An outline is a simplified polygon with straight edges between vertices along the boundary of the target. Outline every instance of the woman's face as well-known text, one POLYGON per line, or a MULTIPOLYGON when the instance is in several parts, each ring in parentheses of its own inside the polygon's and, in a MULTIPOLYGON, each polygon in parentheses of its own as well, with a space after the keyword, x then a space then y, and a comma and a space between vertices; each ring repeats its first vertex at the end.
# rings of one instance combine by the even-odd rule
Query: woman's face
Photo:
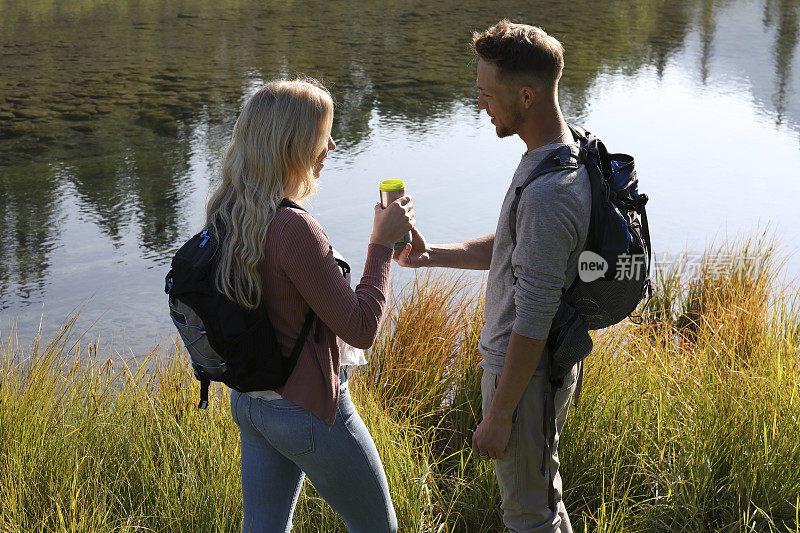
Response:
POLYGON ((315 179, 318 179, 322 170, 324 166, 324 161, 329 151, 336 149, 336 145, 332 138, 330 134, 330 128, 328 128, 327 141, 326 145, 321 152, 318 157, 314 164, 313 170, 315 179))

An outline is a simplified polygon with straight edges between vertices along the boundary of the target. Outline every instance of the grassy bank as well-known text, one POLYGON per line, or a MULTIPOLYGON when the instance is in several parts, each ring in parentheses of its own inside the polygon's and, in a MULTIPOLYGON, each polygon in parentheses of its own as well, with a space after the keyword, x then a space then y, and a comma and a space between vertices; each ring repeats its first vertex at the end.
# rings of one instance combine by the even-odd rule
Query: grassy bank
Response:
MULTIPOLYGON (((770 243, 752 239, 707 252, 695 276, 674 266, 661 271, 655 296, 644 311, 641 325, 629 321, 595 335, 595 350, 588 360, 579 404, 571 410, 560 448, 566 500, 576 531, 799 531, 800 499, 800 310, 797 290, 781 291, 772 286, 778 270, 770 243)), ((118 370, 91 346, 67 343, 68 325, 61 334, 24 352, 9 334, 2 339, 3 368, 0 389, 0 531, 236 531, 241 521, 238 433, 229 415, 227 390, 215 387, 209 411, 196 411, 197 388, 180 347, 154 351, 143 367, 118 370)), ((395 299, 369 367, 353 380, 354 399, 382 454, 402 531, 500 531, 497 487, 490 463, 473 458, 468 445, 480 411, 477 341, 482 323, 482 300, 463 291, 464 282, 450 278, 421 278, 405 294, 395 299)), ((343 525, 307 483, 295 519, 296 532, 343 531, 343 525)))

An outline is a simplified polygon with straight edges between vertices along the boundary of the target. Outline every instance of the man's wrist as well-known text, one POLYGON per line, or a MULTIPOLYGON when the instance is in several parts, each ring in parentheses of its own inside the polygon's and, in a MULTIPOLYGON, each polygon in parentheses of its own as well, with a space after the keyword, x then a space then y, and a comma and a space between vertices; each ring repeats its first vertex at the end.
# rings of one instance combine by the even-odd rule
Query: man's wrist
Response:
POLYGON ((443 247, 439 245, 433 244, 429 244, 426 249, 424 254, 422 254, 423 260, 420 266, 431 267, 436 267, 445 266, 438 261, 441 251, 443 247))
POLYGON ((489 412, 485 418, 495 422, 502 423, 508 423, 512 422, 514 409, 508 409, 501 406, 496 406, 493 401, 493 405, 490 407, 489 412))

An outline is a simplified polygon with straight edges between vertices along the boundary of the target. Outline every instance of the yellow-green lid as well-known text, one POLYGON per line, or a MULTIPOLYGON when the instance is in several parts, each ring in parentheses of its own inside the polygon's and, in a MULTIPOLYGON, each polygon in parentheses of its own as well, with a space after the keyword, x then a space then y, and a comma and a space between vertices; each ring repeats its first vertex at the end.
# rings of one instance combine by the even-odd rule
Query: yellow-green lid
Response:
POLYGON ((390 191, 405 190, 405 184, 402 179, 388 179, 384 180, 380 183, 380 191, 390 191))

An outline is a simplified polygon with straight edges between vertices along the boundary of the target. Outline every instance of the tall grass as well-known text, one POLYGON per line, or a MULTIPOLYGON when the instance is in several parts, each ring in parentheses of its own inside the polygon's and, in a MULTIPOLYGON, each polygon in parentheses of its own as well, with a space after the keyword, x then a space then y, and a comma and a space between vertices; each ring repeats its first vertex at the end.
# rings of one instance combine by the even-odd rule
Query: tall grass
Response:
MULTIPOLYGON (((676 264, 659 272, 654 298, 642 309, 643 323, 626 322, 595 334, 595 350, 586 363, 583 392, 577 406, 572 407, 560 447, 566 502, 576 531, 781 531, 800 531, 800 312, 797 289, 774 287, 780 265, 770 241, 750 239, 707 252, 694 276, 676 264)), ((151 353, 143 364, 128 368, 120 358, 97 355, 95 343, 69 344, 70 322, 51 341, 38 338, 24 351, 10 331, 0 342, 3 358, 0 382, 0 531, 237 531, 241 520, 238 432, 230 417, 225 388, 213 386, 209 410, 196 411, 197 386, 187 369, 186 354, 179 345, 151 353)), ((482 325, 482 296, 457 277, 421 277, 394 299, 379 340, 370 352, 371 364, 352 379, 353 397, 381 452, 402 531, 502 531, 498 493, 491 463, 472 457, 469 443, 480 413, 478 336, 482 325)), ((344 525, 307 482, 295 516, 296 532, 344 531, 344 525)))

